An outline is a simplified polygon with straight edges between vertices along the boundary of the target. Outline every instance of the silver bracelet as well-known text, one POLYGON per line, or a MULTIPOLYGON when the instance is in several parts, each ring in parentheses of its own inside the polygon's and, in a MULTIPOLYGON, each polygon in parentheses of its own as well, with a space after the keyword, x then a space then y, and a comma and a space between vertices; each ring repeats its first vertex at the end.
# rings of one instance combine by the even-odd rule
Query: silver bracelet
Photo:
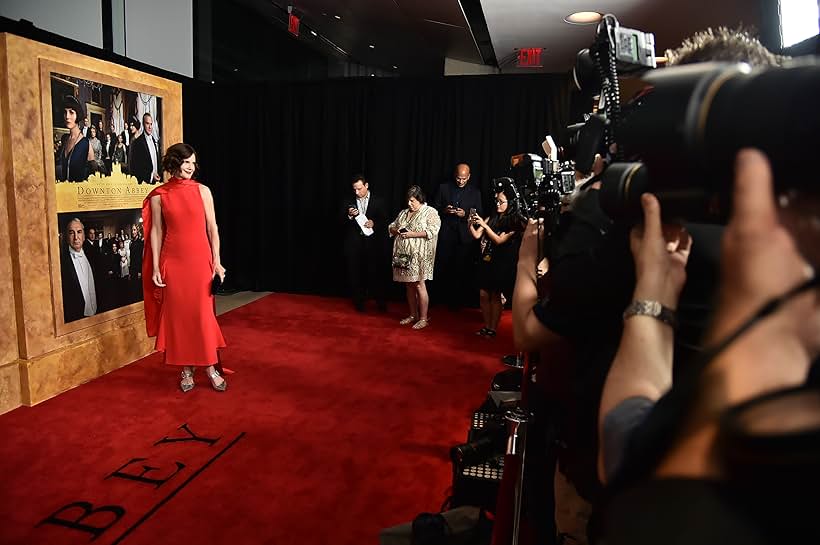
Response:
POLYGON ((634 316, 651 316, 675 329, 678 322, 676 313, 673 309, 663 306, 660 302, 651 300, 635 300, 627 307, 623 314, 624 320, 634 316))

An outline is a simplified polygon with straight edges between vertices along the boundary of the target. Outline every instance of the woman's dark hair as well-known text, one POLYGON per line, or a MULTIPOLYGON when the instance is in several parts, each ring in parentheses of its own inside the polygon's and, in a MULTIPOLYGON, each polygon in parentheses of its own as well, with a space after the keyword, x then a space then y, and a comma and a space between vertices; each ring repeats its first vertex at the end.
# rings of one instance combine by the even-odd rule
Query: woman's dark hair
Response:
POLYGON ((506 184, 494 194, 502 193, 507 201, 507 208, 505 212, 500 215, 495 211, 491 216, 490 224, 494 229, 496 228, 502 232, 523 231, 526 224, 526 219, 521 210, 518 196, 516 191, 510 185, 506 184))
MULTIPOLYGON (((182 163, 196 153, 193 147, 185 143, 178 143, 169 147, 162 159, 162 166, 163 170, 174 176, 178 175, 182 163)), ((198 164, 194 173, 195 178, 199 171, 198 164)))
POLYGON ((407 199, 414 198, 420 203, 424 204, 426 201, 426 197, 422 189, 417 185, 413 185, 408 189, 407 194, 407 199))
POLYGON ((91 130, 95 131, 94 132, 94 137, 97 138, 98 138, 97 131, 98 133, 98 130, 96 126, 92 125, 90 125, 88 129, 87 137, 89 138, 93 137, 91 135, 91 130))
POLYGON ((63 97, 62 104, 64 109, 70 109, 74 110, 77 116, 76 121, 78 125, 82 123, 83 119, 85 119, 86 115, 85 109, 76 97, 72 95, 66 95, 63 97))

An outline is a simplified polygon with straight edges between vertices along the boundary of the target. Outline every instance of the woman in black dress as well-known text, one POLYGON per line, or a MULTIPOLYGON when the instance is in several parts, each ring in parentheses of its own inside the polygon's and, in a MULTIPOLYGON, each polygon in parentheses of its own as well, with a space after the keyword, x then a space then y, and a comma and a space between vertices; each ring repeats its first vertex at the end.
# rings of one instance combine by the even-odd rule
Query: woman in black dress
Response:
POLYGON ((94 154, 87 138, 83 136, 80 127, 86 115, 83 105, 72 95, 65 95, 62 100, 65 127, 69 132, 61 137, 61 145, 56 158, 56 175, 57 181, 82 182, 88 178, 89 170, 89 164, 94 161, 94 154))
POLYGON ((516 193, 508 184, 496 193, 496 212, 485 220, 476 214, 470 217, 469 228, 473 237, 480 240, 481 253, 478 276, 480 292, 480 305, 484 321, 484 327, 476 333, 485 337, 495 337, 503 306, 502 293, 509 299, 515 284, 516 265, 521 236, 527 222, 521 213, 516 193))

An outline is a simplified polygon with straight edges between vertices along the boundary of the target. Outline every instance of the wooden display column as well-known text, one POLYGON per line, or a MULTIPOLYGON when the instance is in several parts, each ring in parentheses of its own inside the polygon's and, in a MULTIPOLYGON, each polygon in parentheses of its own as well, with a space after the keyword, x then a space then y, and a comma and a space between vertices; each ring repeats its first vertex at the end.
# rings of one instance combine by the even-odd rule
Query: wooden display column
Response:
POLYGON ((63 323, 55 181, 51 120, 49 72, 67 73, 102 84, 157 96, 162 99, 162 137, 165 143, 181 142, 181 84, 93 58, 0 32, 0 181, 4 191, 0 195, 0 414, 21 405, 33 405, 141 358, 153 350, 153 339, 147 339, 141 302, 67 324, 63 323))

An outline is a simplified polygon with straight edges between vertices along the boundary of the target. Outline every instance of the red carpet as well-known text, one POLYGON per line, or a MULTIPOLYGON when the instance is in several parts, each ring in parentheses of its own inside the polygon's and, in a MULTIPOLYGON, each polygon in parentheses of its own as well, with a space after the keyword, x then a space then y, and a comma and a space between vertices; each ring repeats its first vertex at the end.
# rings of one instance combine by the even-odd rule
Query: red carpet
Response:
POLYGON ((494 341, 474 336, 481 323, 477 309, 458 313, 433 308, 430 327, 419 332, 397 324, 405 305, 392 304, 390 314, 355 314, 347 300, 275 294, 219 317, 228 345, 222 361, 234 370, 226 394, 213 391, 200 371, 194 391, 184 395, 178 388, 176 370, 161 365, 156 354, 32 408, 20 408, 0 417, 0 458, 4 466, 0 500, 0 543, 66 545, 90 542, 97 531, 96 545, 177 543, 284 544, 376 544, 379 529, 411 520, 418 512, 438 510, 451 485, 449 447, 465 440, 471 412, 482 402, 494 373, 502 369, 498 358, 511 348, 509 314, 494 341))

